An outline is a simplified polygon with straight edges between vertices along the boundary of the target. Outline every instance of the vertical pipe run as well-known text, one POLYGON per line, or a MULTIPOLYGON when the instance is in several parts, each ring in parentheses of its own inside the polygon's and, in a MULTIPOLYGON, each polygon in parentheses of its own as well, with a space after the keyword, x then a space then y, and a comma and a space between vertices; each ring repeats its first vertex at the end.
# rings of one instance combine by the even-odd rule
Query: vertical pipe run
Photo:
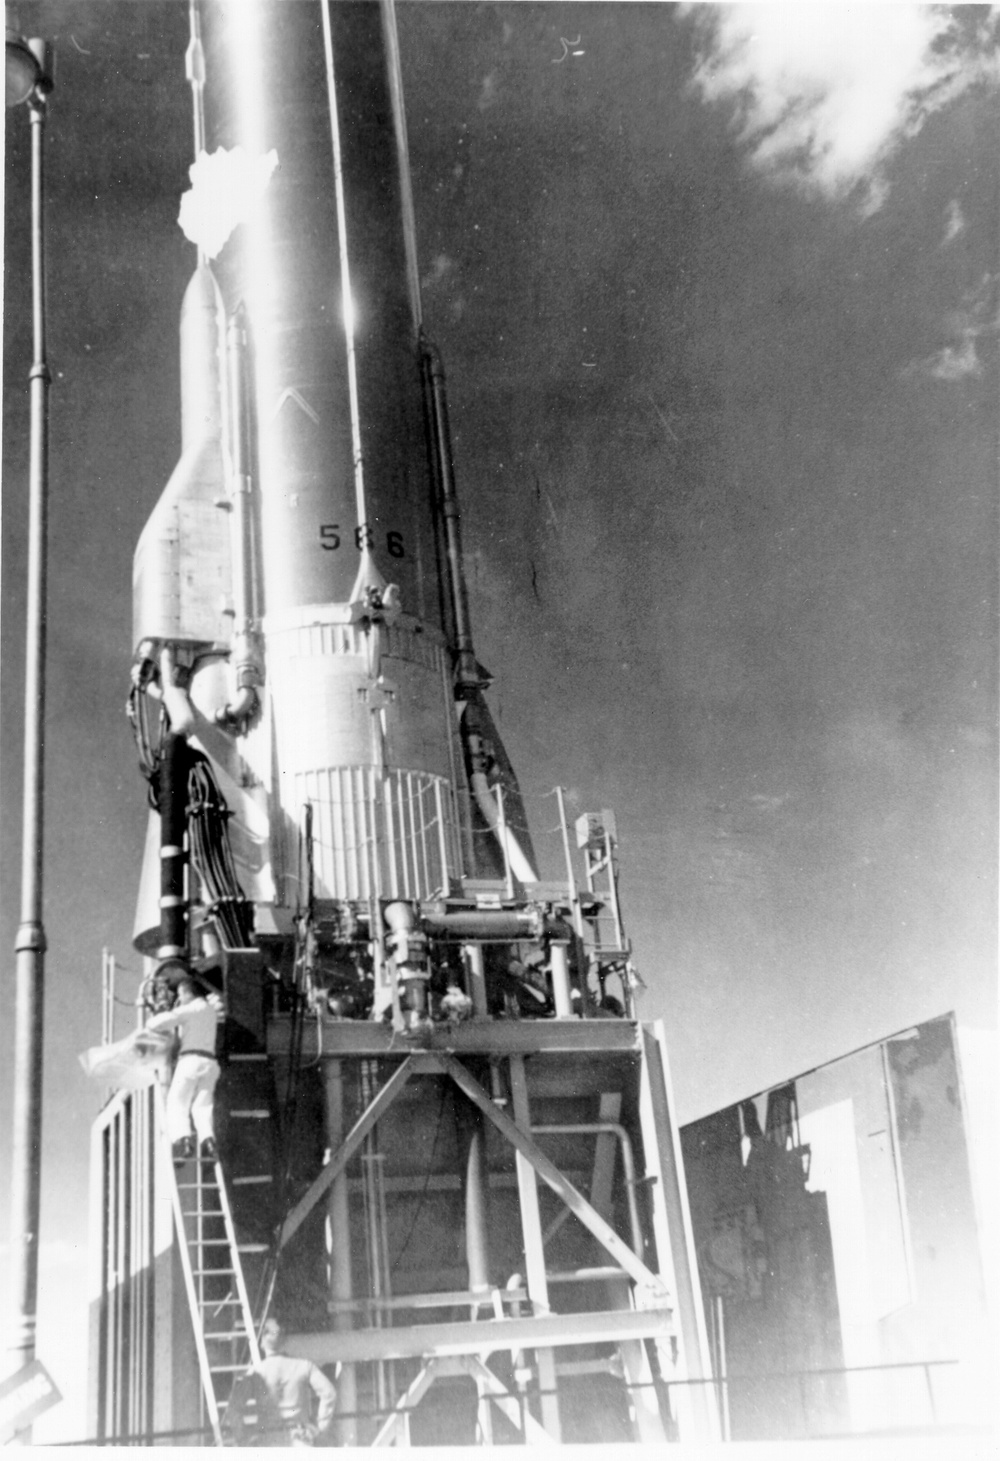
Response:
MULTIPOLYGON (((330 1260, 330 1293, 333 1300, 351 1300, 353 1295, 352 1260, 348 1181, 346 1172, 342 1172, 331 1185, 328 1200, 328 1214, 331 1237, 330 1260)), ((325 1062, 327 1137, 331 1155, 335 1154, 343 1142, 346 1124, 345 1116, 343 1062, 338 1059, 325 1062)), ((337 1387, 337 1408, 345 1417, 335 1422, 337 1442, 341 1446, 357 1445, 357 1390, 355 1365, 343 1364, 337 1387)), ((351 1312, 338 1306, 334 1311, 333 1326, 335 1330, 349 1330, 354 1326, 351 1312)))
POLYGON ((157 951, 159 958, 184 957, 188 950, 188 916, 185 881, 187 855, 185 849, 188 754, 185 738, 169 731, 163 741, 160 756, 159 804, 161 823, 161 846, 160 944, 157 951))
MULTIPOLYGON (((323 0, 322 19, 335 186, 343 319, 346 350, 352 450, 358 528, 364 529, 368 520, 365 490, 356 358, 353 299, 351 293, 345 199, 330 7, 330 0, 323 0)), ((364 571, 368 550, 363 548, 359 582, 364 571)))
POLYGON ((499 840, 502 848, 505 874, 506 896, 512 900, 515 895, 510 849, 507 833, 503 789, 502 785, 498 784, 496 788, 497 821, 499 840))
POLYGON ((466 1248, 470 1292, 488 1292, 490 1285, 488 1247, 488 1229, 486 1205, 486 1180, 484 1147, 485 1135, 478 1111, 475 1126, 470 1133, 466 1164, 465 1199, 466 1248))
MULTIPOLYGON (((365 1138, 362 1151, 362 1166, 370 1295, 375 1301, 372 1324, 379 1329, 384 1325, 384 1309, 377 1301, 386 1295, 388 1286, 384 1265, 385 1246, 380 1228, 382 1209, 379 1191, 379 1170, 382 1160, 376 1148, 377 1132, 373 1131, 365 1138)), ((370 1061, 364 1061, 361 1068, 362 1104, 366 1110, 377 1092, 376 1066, 370 1061)), ((379 1360, 376 1366, 376 1408, 382 1412, 387 1408, 388 1392, 388 1380, 385 1361, 379 1360)))
MULTIPOLYGON (((536 1315, 549 1313, 548 1290, 536 1171, 519 1149, 515 1157, 522 1227, 525 1249, 525 1270, 528 1292, 536 1315)), ((542 1423, 555 1442, 561 1442, 561 1427, 554 1352, 550 1349, 537 1349, 536 1353, 541 1399, 542 1423)), ((509 1059, 510 1084, 514 1121, 525 1133, 531 1133, 531 1117, 524 1056, 511 1055, 509 1059)))
POLYGON ((464 947, 465 960, 468 973, 468 985, 467 992, 473 1001, 473 1014, 477 1017, 484 1017, 488 1015, 488 1006, 485 977, 483 950, 481 944, 469 944, 464 947))
POLYGON ((479 685, 481 679, 473 648, 467 588, 465 579, 461 540, 460 515, 456 494, 443 365, 437 349, 424 338, 422 355, 430 399, 434 457, 438 469, 445 540, 458 661, 458 684, 469 688, 479 685))
POLYGON ((251 713, 256 702, 256 690, 263 680, 262 657, 259 643, 258 594, 255 581, 253 484, 250 469, 247 375, 247 329, 245 308, 241 303, 229 324, 226 339, 226 357, 228 396, 228 417, 227 428, 231 501, 233 513, 232 565, 234 618, 231 659, 235 673, 236 694, 233 701, 217 714, 218 721, 240 721, 251 713))
POLYGON ((568 944, 563 941, 553 941, 550 946, 551 977, 555 1014, 557 1018, 571 1018, 574 1014, 571 997, 569 973, 568 944))
POLYGON ((419 269, 416 244, 416 230, 402 79, 401 61, 394 0, 380 0, 382 25, 387 61, 388 77, 399 174, 400 201, 408 287, 415 334, 419 331, 422 320, 422 309, 419 280, 419 269))
MULTIPOLYGON (((40 1202, 45 930, 43 920, 43 845, 48 466, 48 397, 51 378, 46 356, 46 313, 44 251, 44 164, 45 92, 52 88, 40 64, 38 80, 29 100, 31 135, 31 206, 33 361, 29 374, 30 416, 28 560, 26 599, 26 646, 21 918, 16 938, 15 1055, 11 1183, 11 1299, 13 1318, 9 1347, 11 1372, 33 1361, 35 1354, 40 1202)), ((29 1427, 20 1435, 30 1443, 29 1427)))
POLYGON ((555 789, 558 806, 563 846, 567 872, 568 889, 573 912, 574 925, 578 938, 582 941, 584 934, 584 921, 578 893, 567 823, 563 788, 559 785, 555 789))

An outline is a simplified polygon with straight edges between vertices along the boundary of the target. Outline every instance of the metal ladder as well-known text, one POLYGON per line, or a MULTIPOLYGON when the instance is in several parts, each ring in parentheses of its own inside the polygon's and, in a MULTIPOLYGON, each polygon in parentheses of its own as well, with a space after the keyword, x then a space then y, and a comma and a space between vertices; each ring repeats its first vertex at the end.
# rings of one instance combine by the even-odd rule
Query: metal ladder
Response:
MULTIPOLYGON (((241 1252, 262 1251, 267 1245, 238 1244, 221 1163, 197 1156, 175 1169, 168 1153, 172 1207, 201 1377, 205 1405, 216 1446, 225 1444, 221 1421, 236 1379, 261 1359, 240 1257, 241 1252)), ((161 1088, 160 1097, 162 1130, 163 1100, 161 1088)))

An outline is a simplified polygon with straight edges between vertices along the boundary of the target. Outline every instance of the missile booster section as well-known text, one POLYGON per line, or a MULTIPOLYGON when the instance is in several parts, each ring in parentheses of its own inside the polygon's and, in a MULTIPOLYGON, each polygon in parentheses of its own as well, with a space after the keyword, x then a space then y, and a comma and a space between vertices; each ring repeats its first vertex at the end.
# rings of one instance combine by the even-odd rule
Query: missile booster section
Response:
MULTIPOLYGON (((572 951, 572 986, 560 977, 559 1012, 583 1014, 589 986, 578 928, 540 895, 520 790, 484 698, 488 679, 472 652, 442 365, 422 328, 396 41, 391 11, 372 3, 333 5, 219 3, 200 11, 189 58, 202 158, 234 181, 251 158, 267 180, 210 261, 204 238, 181 313, 182 456, 140 539, 135 558, 132 715, 154 800, 135 931, 136 947, 149 955, 207 958, 232 941, 219 909, 241 905, 242 936, 269 945, 271 970, 289 957, 332 996, 337 1012, 418 1025, 436 1008, 427 991, 460 979, 448 920, 476 911, 475 882, 502 883, 507 903, 525 904, 506 962, 527 942, 543 955, 554 937, 572 951), (214 787, 221 847, 191 861, 191 926, 165 933, 163 827, 161 762, 180 738, 186 773, 214 787), (227 867, 221 881, 204 873, 213 855, 227 867)), ((486 908, 469 925, 492 946, 514 922, 486 908)), ((522 992, 521 1002, 552 1014, 555 999, 522 992)), ((477 992, 477 1013, 486 1014, 501 998, 477 992)), ((631 975, 626 973, 617 1006, 631 1006, 631 975)))
POLYGON ((558 838, 540 867, 517 780, 487 705, 489 678, 474 652, 442 362, 422 319, 398 40, 391 0, 190 0, 189 77, 196 157, 180 220, 198 255, 181 311, 181 456, 140 537, 134 560, 134 648, 128 709, 151 804, 133 939, 145 962, 139 1012, 167 1009, 184 970, 221 997, 225 1012, 222 1072, 215 1099, 219 1168, 165 1184, 154 1102, 122 1088, 101 1114, 96 1148, 105 1271, 93 1326, 108 1387, 95 1397, 95 1433, 111 1438, 195 1428, 224 1442, 236 1374, 258 1354, 250 1331, 279 1315, 293 1353, 338 1368, 339 1443, 592 1439, 591 1418, 617 1440, 715 1435, 705 1376, 705 1339, 661 1028, 638 1022, 636 975, 618 901, 617 831, 611 811, 568 818, 562 789, 553 792, 558 838), (149 1247, 111 1176, 133 1161, 149 1212, 174 1211, 176 1261, 149 1247), (118 1306, 155 1316, 164 1362, 138 1385, 118 1306), (243 1326, 220 1332, 215 1321, 238 1287, 243 1326), (107 1399, 116 1384, 135 1414, 107 1399))

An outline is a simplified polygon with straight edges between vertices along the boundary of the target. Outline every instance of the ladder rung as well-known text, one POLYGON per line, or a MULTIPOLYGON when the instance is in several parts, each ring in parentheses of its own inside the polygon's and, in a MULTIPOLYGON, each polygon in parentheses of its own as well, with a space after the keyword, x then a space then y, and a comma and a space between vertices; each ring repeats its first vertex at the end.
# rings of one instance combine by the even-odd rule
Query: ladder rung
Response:
POLYGON ((192 1274, 197 1277, 212 1276, 235 1276, 235 1269, 217 1268, 209 1268, 207 1269, 192 1269, 192 1274))
POLYGON ((235 1177, 230 1179, 231 1185, 237 1186, 266 1183, 272 1182, 274 1177, 270 1174, 235 1177))
POLYGON ((232 1373, 238 1373, 247 1372, 249 1365, 245 1362, 241 1364, 221 1365, 210 1365, 209 1368, 211 1374, 232 1373))
POLYGON ((214 1246, 230 1246, 228 1238, 214 1239, 203 1238, 199 1240, 199 1246, 203 1247, 214 1246))
POLYGON ((265 1253, 269 1251, 270 1245, 263 1243, 251 1243, 247 1244, 238 1244, 237 1247, 239 1253, 265 1253))
POLYGON ((248 1336, 248 1332, 244 1329, 229 1331, 203 1331, 203 1337, 206 1341, 231 1343, 236 1340, 245 1340, 248 1336))
POLYGON ((256 1108, 251 1109, 235 1110, 230 1110, 229 1114, 231 1118, 260 1119, 269 1119, 271 1115, 270 1111, 266 1109, 256 1108))
POLYGON ((230 1054, 228 1058, 230 1063, 237 1062, 256 1062, 267 1061, 268 1057, 266 1053, 258 1052, 242 1052, 230 1054))

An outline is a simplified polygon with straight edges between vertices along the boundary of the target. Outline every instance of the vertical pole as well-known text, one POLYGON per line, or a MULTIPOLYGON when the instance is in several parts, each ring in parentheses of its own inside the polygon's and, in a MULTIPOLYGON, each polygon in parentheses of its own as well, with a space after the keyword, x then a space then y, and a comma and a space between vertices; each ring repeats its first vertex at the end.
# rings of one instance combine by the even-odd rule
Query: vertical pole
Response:
POLYGON ((714 1308, 720 1412, 721 1440, 727 1441, 731 1440, 729 1409, 727 1357, 724 1300, 719 1294, 714 1301, 714 1308))
POLYGON ((605 854, 607 863, 609 887, 609 893, 614 921, 616 947, 620 949, 624 946, 624 937, 618 892, 614 844, 610 833, 605 826, 605 854))
POLYGON ((557 1018, 571 1018, 575 1012, 572 1004, 569 975, 568 945, 565 941, 553 941, 550 946, 551 976, 555 1014, 557 1018))
MULTIPOLYGON (((678 1325, 679 1357, 676 1378, 697 1381, 711 1378, 707 1333, 699 1284, 692 1225, 685 1184, 679 1133, 674 1122, 662 1023, 640 1026, 642 1061, 640 1095, 640 1117, 647 1178, 655 1178, 651 1191, 658 1271, 674 1292, 678 1325)), ((695 1384, 676 1386, 682 1443, 717 1441, 719 1430, 718 1415, 707 1385, 695 1384)))
MULTIPOLYGON (((521 1153, 516 1151, 516 1166, 525 1249, 527 1287, 535 1315, 550 1313, 536 1176, 535 1169, 521 1153)), ((540 1388, 542 1392, 541 1405, 542 1424, 555 1442, 562 1440, 558 1398, 556 1391, 556 1370, 554 1354, 551 1349, 540 1349, 536 1351, 540 1388)), ((510 1078, 514 1121, 526 1134, 531 1134, 531 1121, 524 1061, 524 1057, 512 1055, 510 1059, 510 1078)))
MULTIPOLYGON (((346 1171, 335 1178, 330 1187, 327 1204, 331 1238, 330 1263, 330 1294, 334 1300, 350 1300, 353 1296, 352 1265, 348 1182, 346 1171)), ((328 1143, 333 1156, 344 1141, 345 1125, 343 1061, 329 1059, 325 1064, 325 1076, 328 1143)), ((337 1390, 337 1408, 346 1417, 335 1422, 337 1442, 341 1446, 357 1445, 357 1404, 356 1371, 354 1364, 345 1363, 341 1369, 337 1390)), ((334 1311, 333 1328, 338 1331, 352 1329, 353 1315, 339 1307, 334 1311)))
MULTIPOLYGON (((45 931, 43 921, 43 832, 48 470, 48 395, 51 377, 46 360, 44 250, 44 134, 46 103, 41 78, 30 95, 33 361, 29 375, 30 391, 29 505, 26 625, 25 717, 22 846, 21 919, 16 938, 15 1050, 10 1222, 12 1321, 8 1365, 13 1373, 35 1358, 40 1204, 45 931)), ((19 1435, 30 1444, 29 1427, 19 1435)))
POLYGON ((483 949, 480 944, 469 944, 464 947, 465 962, 468 973, 468 984, 467 991, 473 1002, 473 1012, 476 1017, 484 1017, 488 1015, 488 1006, 485 976, 483 949))
POLYGON ((506 891, 506 896, 512 899, 515 894, 514 885, 507 834, 503 790, 502 785, 498 783, 496 790, 499 835, 504 863, 506 891))
MULTIPOLYGON (((164 736, 160 753, 159 807, 161 832, 160 853, 160 942, 157 949, 157 958, 185 957, 188 951, 188 914, 186 892, 187 773, 188 769, 187 743, 183 736, 170 731, 164 736)), ((170 673, 164 663, 164 676, 170 673)))
POLYGON ((582 941, 584 934, 583 916, 578 895, 576 879, 565 811, 564 789, 558 785, 555 789, 558 806, 562 838, 567 874, 568 890, 573 912, 574 925, 578 936, 582 941))
POLYGON ((109 1010, 109 951, 106 946, 102 950, 102 1032, 101 1036, 102 1044, 110 1043, 108 1014, 109 1010))
POLYGON ((445 897, 449 894, 451 884, 443 794, 441 780, 434 780, 435 807, 438 831, 439 851, 441 862, 441 890, 445 897))

